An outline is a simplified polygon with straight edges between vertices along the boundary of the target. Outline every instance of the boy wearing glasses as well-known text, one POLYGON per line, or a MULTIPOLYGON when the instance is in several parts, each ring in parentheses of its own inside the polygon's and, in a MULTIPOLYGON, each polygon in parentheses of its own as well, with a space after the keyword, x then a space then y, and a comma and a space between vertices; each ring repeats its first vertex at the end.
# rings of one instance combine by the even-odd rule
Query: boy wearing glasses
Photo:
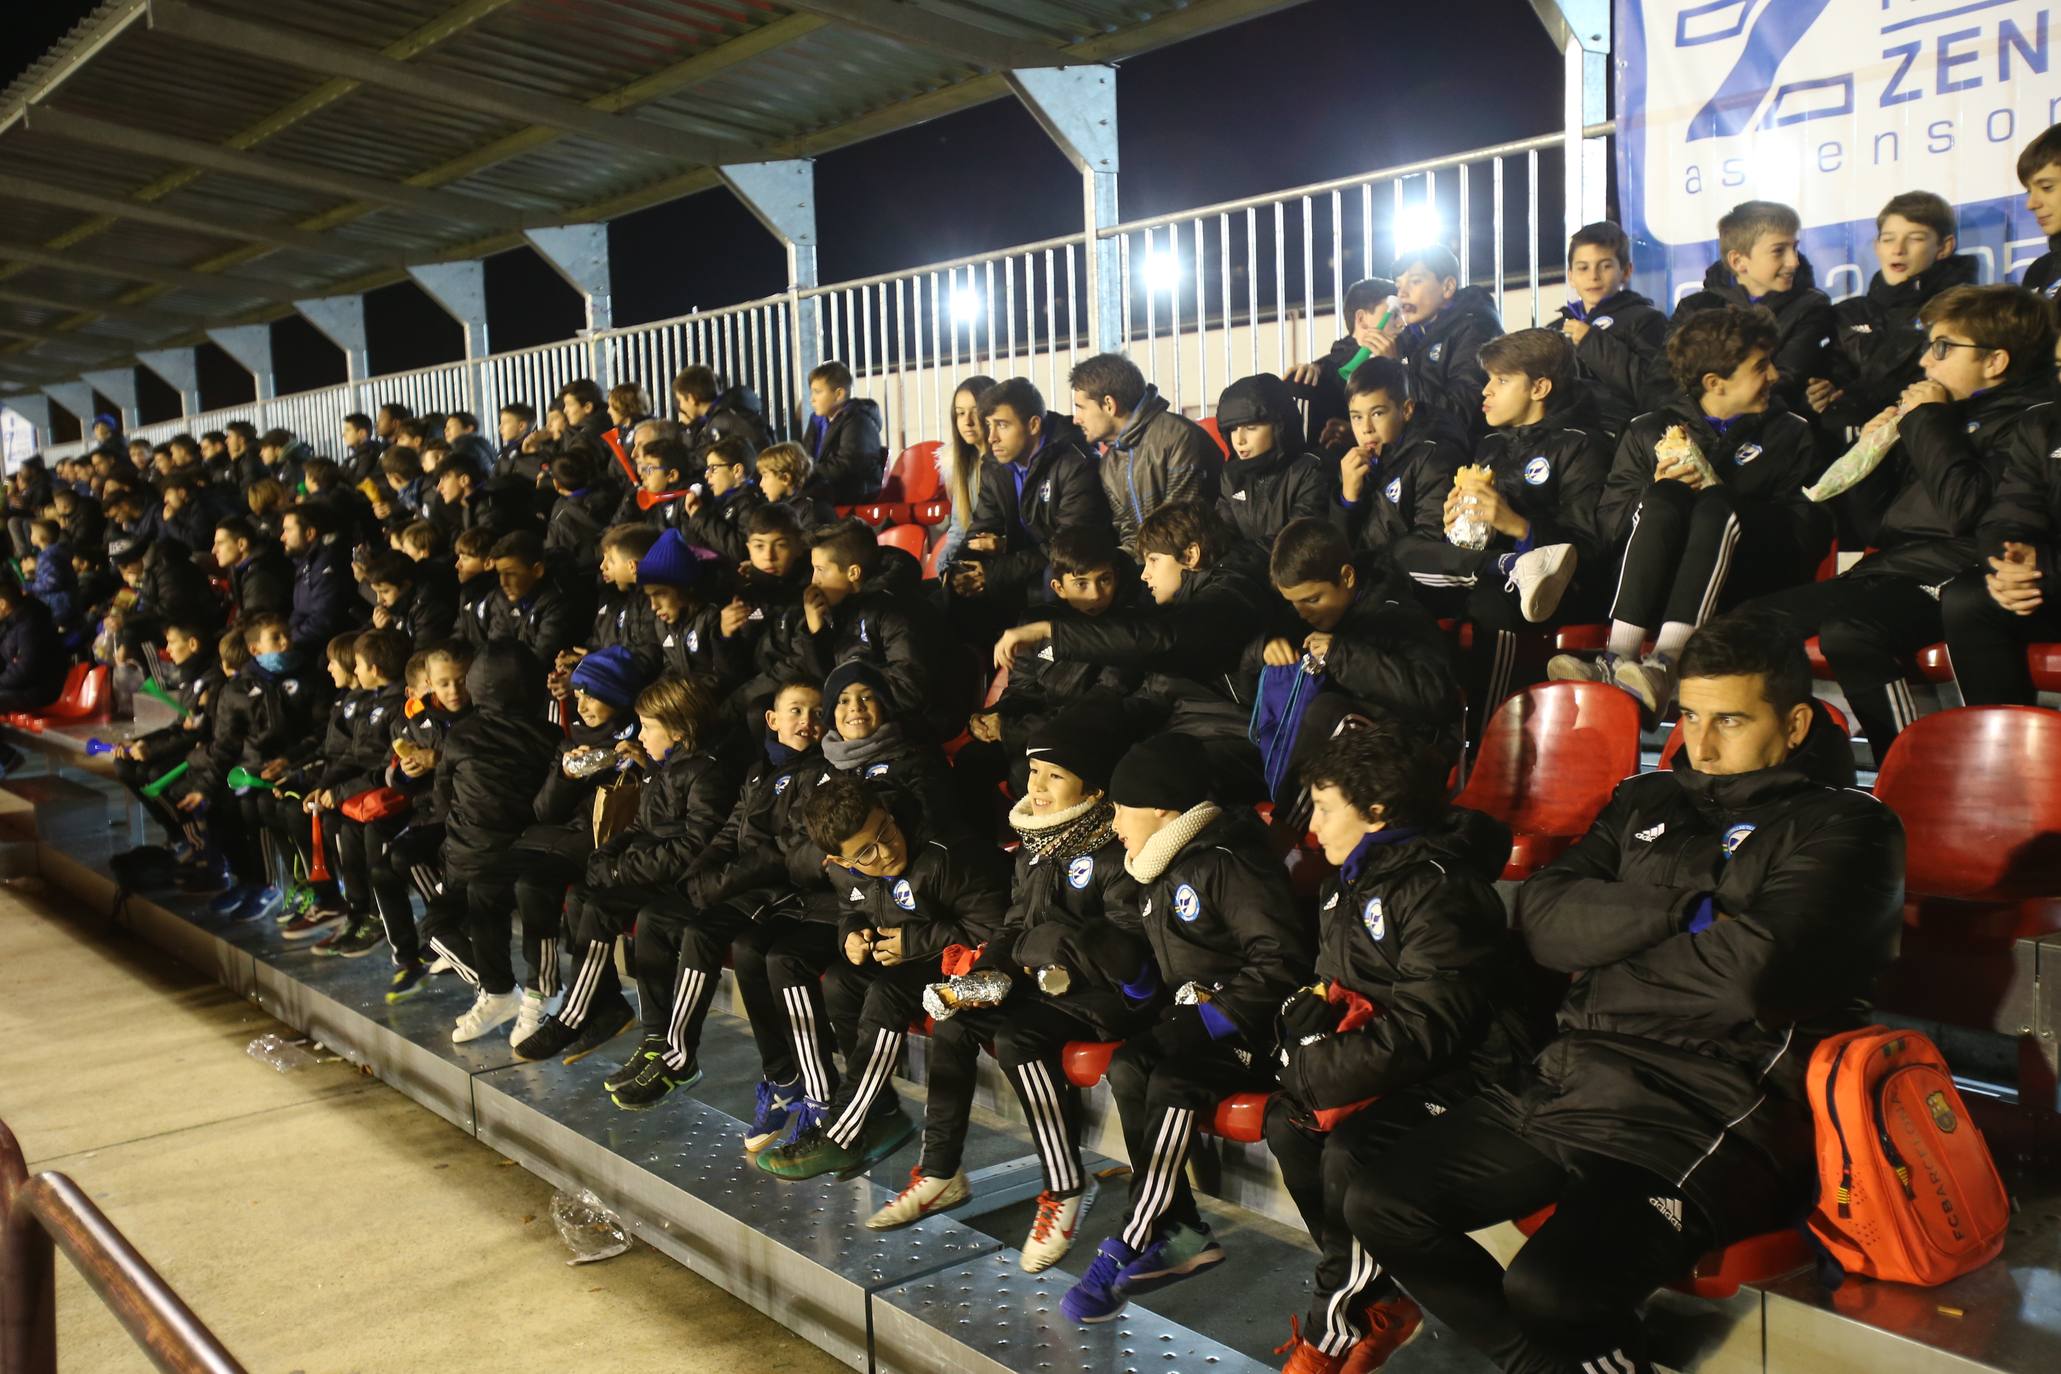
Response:
POLYGON ((840 955, 825 973, 825 998, 849 1070, 818 1119, 800 1122, 794 1137, 757 1155, 760 1170, 791 1181, 861 1169, 899 1148, 916 1130, 916 1123, 898 1105, 890 1083, 910 1022, 922 1014, 924 989, 947 978, 945 963, 955 952, 970 964, 974 951, 1002 930, 1009 886, 996 851, 986 845, 951 845, 937 838, 908 798, 877 791, 859 777, 840 773, 814 786, 804 805, 804 824, 840 899, 840 955))
POLYGON ((1990 510, 2004 466, 2018 452, 2053 450, 2052 364, 2053 326, 2044 300, 2018 286, 1954 287, 1928 302, 1921 317, 1928 336, 1921 360, 1925 376, 1869 422, 1865 433, 1887 423, 1897 425, 1898 442, 1864 484, 1881 484, 1887 497, 1880 520, 1868 538, 1874 550, 1841 576, 1764 597, 1757 605, 1785 612, 1804 636, 1815 634, 1880 764, 1897 733, 1916 717, 1906 680, 1916 651, 1944 637, 1940 588, 1982 567, 1977 527, 1990 510))

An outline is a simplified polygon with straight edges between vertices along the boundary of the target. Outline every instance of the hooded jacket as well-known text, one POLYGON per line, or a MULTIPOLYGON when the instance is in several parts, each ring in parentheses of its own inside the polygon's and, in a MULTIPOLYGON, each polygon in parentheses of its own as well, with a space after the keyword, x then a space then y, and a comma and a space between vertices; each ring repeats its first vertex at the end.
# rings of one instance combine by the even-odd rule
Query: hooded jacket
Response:
MULTIPOLYGON (((1707 269, 1703 287, 1678 303, 1671 322, 1674 329, 1698 312, 1727 307, 1763 306, 1775 316, 1779 339, 1772 360, 1778 374, 1777 393, 1790 410, 1807 414, 1806 392, 1810 379, 1831 377, 1839 365, 1833 346, 1840 324, 1828 297, 1816 288, 1814 271, 1808 259, 1799 255, 1799 264, 1791 288, 1756 299, 1748 295, 1722 257, 1707 269)), ((1653 397, 1682 394, 1668 367, 1663 348, 1648 375, 1653 397)))
POLYGON ((1622 435, 1597 507, 1596 528, 1604 548, 1620 548, 1630 532, 1635 510, 1655 481, 1655 448, 1669 429, 1679 424, 1693 439, 1736 502, 1783 508, 1796 530, 1799 547, 1821 549, 1830 544, 1830 514, 1805 499, 1801 491, 1819 472, 1813 428, 1772 396, 1766 412, 1736 416, 1720 436, 1696 402, 1678 396, 1659 409, 1637 417, 1622 435))
POLYGON ((828 418, 812 416, 806 431, 813 467, 805 490, 835 505, 848 506, 875 500, 885 475, 887 455, 883 436, 881 410, 872 399, 853 397, 828 418))
POLYGON ((996 851, 991 846, 954 844, 936 836, 905 806, 891 808, 908 850, 903 872, 891 877, 878 877, 839 867, 828 875, 838 900, 840 938, 861 930, 900 929, 903 965, 935 959, 953 944, 972 949, 1001 934, 1008 896, 1007 881, 996 851))
MULTIPOLYGON (((1611 451, 1595 422, 1595 406, 1585 389, 1567 388, 1565 397, 1556 389, 1539 424, 1490 429, 1477 447, 1473 463, 1490 468, 1495 488, 1504 502, 1532 526, 1522 548, 1537 548, 1566 542, 1576 549, 1578 571, 1601 574, 1613 545, 1596 528, 1598 506, 1611 466, 1611 451)), ((1414 494, 1420 503, 1411 533, 1396 550, 1397 561, 1413 573, 1439 570, 1440 564, 1413 566, 1412 548, 1418 541, 1433 537, 1423 532, 1428 525, 1437 528, 1436 543, 1445 544, 1444 502, 1452 487, 1442 489, 1419 483, 1414 494)), ((1506 552, 1520 547, 1511 537, 1492 530, 1487 549, 1506 552)))
POLYGON ((1100 478, 1119 541, 1126 554, 1137 557, 1137 532, 1144 519, 1163 505, 1184 499, 1215 503, 1223 461, 1222 452, 1202 427, 1174 412, 1150 384, 1122 430, 1101 445, 1100 478))
POLYGON ((1371 465, 1358 500, 1347 504, 1334 467, 1332 474, 1335 494, 1327 513, 1355 550, 1386 550, 1392 555, 1404 538, 1413 532, 1443 539, 1442 504, 1458 468, 1469 460, 1472 446, 1462 425, 1450 414, 1418 405, 1396 442, 1371 465), (1428 528, 1420 528, 1426 510, 1441 512, 1440 519, 1428 528), (1426 504, 1429 493, 1436 493, 1436 500, 1426 504))
POLYGON ((1409 373, 1412 397, 1419 410, 1429 408, 1449 415, 1472 442, 1485 430, 1480 401, 1487 376, 1478 359, 1480 347, 1504 332, 1492 295, 1485 287, 1470 286, 1459 289, 1451 300, 1429 323, 1408 325, 1398 337, 1395 357, 1409 373))
POLYGON ((601 845, 588 859, 585 881, 593 887, 674 886, 689 874, 696 859, 718 831, 737 798, 741 771, 733 758, 715 748, 689 748, 680 743, 648 770, 640 796, 635 823, 601 845))
POLYGON ((809 789, 809 780, 825 770, 820 748, 813 747, 776 761, 763 749, 720 829, 694 861, 681 886, 691 907, 701 911, 741 896, 769 906, 792 892, 786 883, 787 869, 780 841, 781 834, 801 825, 799 802, 809 789))
POLYGON ((1833 308, 1838 325, 1830 361, 1833 381, 1845 394, 1823 413, 1827 424, 1855 431, 1886 407, 1896 403, 1907 385, 1922 379, 1921 356, 1927 334, 1918 314, 1931 299, 1950 287, 1977 283, 1979 265, 1972 255, 1957 254, 1939 259, 1929 269, 1892 286, 1878 270, 1865 293, 1838 302, 1833 308))
POLYGON ((288 636, 294 647, 305 655, 321 655, 330 639, 353 622, 359 604, 344 545, 324 536, 303 553, 294 557, 294 576, 288 622, 288 636))
POLYGON ((1671 772, 1640 774, 1621 783, 1588 832, 1572 849, 1518 890, 1515 924, 1534 961, 1574 979, 1558 1013, 1558 1038, 1537 1058, 1535 1079, 1516 1094, 1520 1133, 1530 1139, 1603 1155, 1658 1173, 1723 1229, 1729 1191, 1787 1199, 1799 1213, 1816 1188, 1813 1124, 1803 1084, 1811 1050, 1824 1035, 1862 1023, 1872 985, 1897 954, 1903 897, 1904 833, 1894 812, 1851 787, 1851 753, 1821 712, 1801 751, 1776 766, 1728 777, 1700 774, 1679 754, 1671 772))
POLYGON ((2028 377, 1992 388, 1962 402, 1932 403, 1916 407, 1898 421, 1898 443, 1868 482, 1893 479, 1895 493, 1872 537, 1874 548, 1847 575, 1911 576, 1930 586, 1980 567, 1979 529, 1990 516, 2007 466, 2037 472, 2061 443, 2061 419, 2056 416, 2045 359, 2028 377))
POLYGON ((1596 425, 1613 443, 1631 419, 1665 397, 1653 397, 1648 384, 1657 360, 1662 358, 1669 321, 1648 297, 1627 288, 1616 292, 1588 310, 1579 299, 1562 306, 1556 327, 1564 329, 1563 321, 1572 320, 1588 324, 1590 330, 1575 347, 1579 375, 1593 396, 1597 407, 1596 425))
POLYGON ((723 439, 737 437, 748 442, 753 457, 769 443, 762 401, 750 387, 738 384, 721 392, 701 418, 690 427, 686 437, 697 470, 704 467, 708 450, 723 439))
POLYGON ((532 802, 553 762, 561 732, 546 721, 545 665, 525 645, 509 640, 494 640, 480 649, 466 675, 466 689, 473 705, 450 724, 436 768, 433 809, 447 824, 442 854, 446 875, 463 880, 489 876, 505 865, 506 851, 534 819, 532 802))
POLYGON ((1264 831, 1248 810, 1221 811, 1206 802, 1171 822, 1127 860, 1127 869, 1139 885, 1140 915, 1163 987, 1176 990, 1191 981, 1212 990, 1211 1005, 1225 1016, 1248 1047, 1258 1053, 1272 1050, 1277 1010, 1284 999, 1307 980, 1313 963, 1312 930, 1288 887, 1285 870, 1269 848, 1264 831))
POLYGON ((1323 459, 1299 449, 1303 426, 1288 384, 1267 373, 1235 381, 1221 395, 1216 416, 1228 442, 1232 430, 1243 424, 1273 424, 1276 441, 1273 450, 1245 460, 1232 453, 1221 469, 1217 513, 1241 539, 1270 547, 1282 527, 1295 518, 1323 518, 1330 504, 1332 482, 1323 459))
POLYGON ((1017 603, 1036 599, 1045 573, 1049 546, 1059 531, 1072 528, 1110 528, 1110 513, 1097 465, 1082 448, 1079 431, 1064 417, 1048 411, 1042 418, 1036 449, 1019 463, 982 462, 974 508, 967 530, 968 535, 992 534, 1001 539, 1001 552, 980 556, 990 598, 1003 597, 1017 603))
POLYGON ((1308 1045, 1287 1044, 1281 1084, 1297 1104, 1308 1109, 1337 1108, 1404 1088, 1445 1080, 1452 1086, 1502 1080, 1541 1048, 1546 1019, 1524 973, 1527 966, 1494 886, 1508 857, 1509 831, 1502 823, 1476 812, 1455 808, 1427 829, 1374 832, 1323 887, 1319 901, 1316 978, 1341 985, 1374 1003, 1382 1013, 1353 1031, 1332 1033, 1308 1045))

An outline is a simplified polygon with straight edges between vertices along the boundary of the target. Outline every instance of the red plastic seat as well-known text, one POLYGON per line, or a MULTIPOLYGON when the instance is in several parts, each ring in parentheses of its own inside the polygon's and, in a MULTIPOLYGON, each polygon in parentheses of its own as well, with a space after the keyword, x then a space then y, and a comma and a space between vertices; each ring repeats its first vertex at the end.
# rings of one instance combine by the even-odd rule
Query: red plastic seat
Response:
POLYGON ((1954 682, 1954 674, 1945 643, 1937 643, 1924 647, 1917 656, 1919 675, 1925 681, 1938 685, 1954 682))
POLYGON ((2023 705, 1954 708, 1920 718, 1898 735, 1880 769, 1874 793, 1901 817, 1908 837, 1906 887, 1911 894, 1976 902, 2061 897, 2061 713, 2023 705))
MULTIPOLYGON (((1676 1291, 1702 1298, 1720 1300, 1734 1296, 1742 1285, 1768 1282, 1812 1263, 1810 1248, 1800 1227, 1752 1236, 1701 1256, 1690 1275, 1670 1285, 1676 1291)), ((1513 1223, 1527 1238, 1537 1232, 1556 1210, 1550 1206, 1513 1223)))
POLYGON ((1099 1083, 1106 1074, 1113 1055, 1121 1046, 1122 1042, 1067 1042, 1062 1049, 1063 1069, 1069 1081, 1078 1087, 1087 1088, 1099 1083))
POLYGON ((1217 1104, 1209 1126, 1209 1133, 1223 1139, 1247 1143, 1258 1143, 1264 1140, 1264 1119, 1270 1094, 1263 1092, 1242 1092, 1224 1098, 1217 1104))
POLYGON ((881 501, 861 504, 850 508, 851 515, 878 530, 904 521, 907 508, 898 503, 881 501))
POLYGON ((1602 653, 1607 647, 1610 626, 1606 623, 1563 625, 1554 631, 1554 647, 1557 652, 1570 653, 1602 653))
POLYGON ((36 710, 24 710, 11 712, 0 718, 13 725, 39 733, 50 722, 84 720, 85 714, 74 715, 65 713, 73 709, 85 690, 87 678, 96 670, 104 679, 108 670, 103 666, 75 663, 68 668, 66 678, 58 696, 49 706, 36 710))
POLYGON ((923 567, 922 573, 924 580, 931 580, 940 576, 940 560, 946 541, 941 538, 929 543, 922 556, 923 567))
POLYGON ((1836 681, 1836 677, 1823 655, 1818 636, 1812 635, 1805 642, 1805 650, 1815 678, 1822 681, 1836 681))
POLYGON ((2028 667, 2036 687, 2041 691, 2061 692, 2061 644, 2044 643, 2029 645, 2027 649, 2028 667))
MULTIPOLYGON (((1675 757, 1684 745, 1681 722, 1677 719, 1659 758, 1659 768, 1664 771, 1671 768, 1675 757)), ((1851 740, 1854 728, 1843 712, 1831 704, 1820 700, 1815 703, 1851 740)))
POLYGON ((1611 685, 1592 683, 1550 683, 1529 688, 1508 698, 1486 727, 1474 769, 1455 803, 1497 817, 1513 830, 1512 856, 1503 877, 1521 880, 1556 857, 1584 833, 1620 781, 1638 770, 1639 708, 1630 695, 1611 685))
POLYGON ((951 514, 951 504, 949 499, 942 497, 918 503, 911 503, 908 507, 908 519, 915 523, 927 526, 936 526, 947 522, 951 514))
POLYGON ((1219 448, 1226 460, 1230 459, 1231 453, 1230 447, 1221 432, 1217 419, 1213 416, 1208 416, 1199 421, 1200 426, 1206 431, 1219 448))
POLYGON ((879 500, 906 506, 930 502, 938 497, 943 485, 939 462, 940 441, 925 441, 911 446, 898 455, 890 466, 879 494, 879 500))
POLYGON ((922 526, 901 524, 879 531, 878 540, 880 546, 898 548, 921 560, 926 552, 927 532, 922 526))

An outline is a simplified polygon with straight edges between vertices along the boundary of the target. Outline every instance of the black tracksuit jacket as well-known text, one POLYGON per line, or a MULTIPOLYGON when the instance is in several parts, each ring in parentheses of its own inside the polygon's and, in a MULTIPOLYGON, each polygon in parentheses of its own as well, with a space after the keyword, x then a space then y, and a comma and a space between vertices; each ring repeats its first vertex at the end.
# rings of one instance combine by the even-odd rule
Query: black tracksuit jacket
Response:
POLYGON ((1391 450, 1371 466, 1357 502, 1347 505, 1332 469, 1334 496, 1328 515, 1355 549, 1385 549, 1391 552, 1412 531, 1443 538, 1442 521, 1420 531, 1427 493, 1437 493, 1430 509, 1437 512, 1452 484, 1454 471, 1469 460, 1473 448, 1464 427, 1446 413, 1419 406, 1391 450))
POLYGON ((1316 454, 1278 449, 1249 461, 1232 456, 1223 466, 1216 512, 1240 538, 1269 547, 1284 525, 1296 518, 1325 518, 1333 502, 1335 485, 1329 464, 1316 454))
POLYGON ((1838 328, 1834 338, 1831 380, 1846 393, 1823 413, 1826 423, 1837 430, 1858 429, 1883 409, 1897 402, 1906 386, 1922 379, 1921 353, 1926 341, 1926 328, 1919 323, 1919 313, 1930 299, 1952 286, 1976 284, 1979 264, 1973 256, 1957 254, 1938 260, 1930 269, 1892 286, 1877 272, 1865 292, 1838 302, 1834 307, 1838 328))
POLYGON ((1999 426, 1998 438, 2006 456, 1994 497, 1977 528, 1977 551, 1979 558, 2001 554, 2004 541, 2026 543, 2037 549, 2036 566, 2044 571, 2061 567, 2061 502, 2061 426, 2061 406, 2047 400, 2022 411, 2006 433, 1999 426))
MULTIPOLYGON (((1801 259, 1790 289, 1753 300, 1737 282, 1734 272, 1720 259, 1707 269, 1703 287, 1677 304, 1670 326, 1677 327, 1696 313, 1712 309, 1758 305, 1769 310, 1775 317, 1779 338, 1772 361, 1779 374, 1776 393, 1792 412, 1808 413, 1805 397, 1809 380, 1832 377, 1839 365, 1833 346, 1839 324, 1828 296, 1816 288, 1814 272, 1807 258, 1801 259)), ((1682 393, 1667 366, 1664 349, 1657 354, 1648 378, 1655 398, 1682 393)))
POLYGON ((744 893, 764 891, 770 900, 787 888, 787 867, 780 843, 781 834, 801 829, 800 801, 808 794, 810 780, 826 772, 820 749, 813 747, 777 765, 763 753, 746 778, 725 821, 698 856, 681 884, 690 906, 702 911, 744 893))
POLYGON ((1672 426, 1683 426, 1738 504, 1759 503, 1783 509, 1795 531, 1800 547, 1825 548, 1832 538, 1829 514, 1803 497, 1802 489, 1820 471, 1812 426, 1772 398, 1766 412, 1737 416, 1719 436, 1696 402, 1680 398, 1635 419, 1622 436, 1597 505, 1596 526, 1603 548, 1620 548, 1630 532, 1633 513, 1655 479, 1655 448, 1672 426))
POLYGON ((868 398, 852 398, 827 420, 812 418, 808 432, 813 448, 813 467, 805 491, 835 505, 850 506, 875 499, 884 478, 887 457, 879 405, 868 398))
MULTIPOLYGON (((1014 860, 1010 901, 1000 929, 989 941, 978 964, 1008 972, 1019 981, 1011 999, 1045 996, 1023 974, 1033 962, 1025 956, 1032 932, 1054 925, 1063 926, 1076 943, 1135 948, 1140 971, 1146 957, 1138 885, 1125 869, 1123 843, 1114 837, 1095 850, 1067 860, 1039 861, 1026 846, 1019 849, 1014 860)), ((1151 1002, 1135 1003, 1097 974, 1095 967, 1069 968, 1070 986, 1053 999, 1057 1005, 1091 1025, 1099 1038, 1121 1039, 1149 1017, 1151 1002)))
POLYGON ((1585 310, 1577 300, 1561 307, 1560 319, 1586 322, 1591 328, 1575 348, 1580 378, 1595 399, 1596 425, 1613 443, 1632 418, 1665 398, 1652 395, 1649 382, 1656 365, 1664 369, 1664 345, 1668 327, 1667 317, 1646 296, 1625 288, 1602 300, 1593 310, 1585 310))
POLYGON ((1001 933, 1008 897, 1007 879, 997 852, 988 846, 949 843, 926 830, 908 809, 893 812, 902 829, 909 856, 901 875, 876 877, 839 868, 829 874, 839 905, 840 937, 860 931, 900 928, 903 965, 934 959, 954 944, 973 950, 1001 933))
POLYGON ((679 744, 647 773, 639 799, 635 823, 599 846, 587 861, 586 882, 593 887, 674 886, 687 876, 697 857, 721 827, 737 797, 740 773, 735 760, 716 750, 691 749, 679 744))
POLYGON ((1450 302, 1428 324, 1408 326, 1397 338, 1396 357, 1409 374, 1413 398, 1418 409, 1434 409, 1453 419, 1470 440, 1478 439, 1485 429, 1481 404, 1487 374, 1477 358, 1482 345, 1504 333, 1491 293, 1482 286, 1461 287, 1450 302))
POLYGON ((1097 462, 1083 449, 1078 431, 1066 418, 1048 411, 1042 419, 1038 448, 1023 462, 1020 500, 1013 464, 982 462, 968 535, 998 535, 1003 546, 999 553, 965 555, 981 562, 990 595, 1036 600, 1042 587, 1051 540, 1063 529, 1091 527, 1110 529, 1111 517, 1097 462))
POLYGON ((447 828, 441 854, 447 876, 474 880, 506 871, 506 853, 534 819, 533 800, 554 762, 562 732, 545 720, 544 665, 520 643, 496 640, 481 649, 467 672, 466 685, 473 706, 452 720, 436 766, 432 814, 443 817, 447 828))

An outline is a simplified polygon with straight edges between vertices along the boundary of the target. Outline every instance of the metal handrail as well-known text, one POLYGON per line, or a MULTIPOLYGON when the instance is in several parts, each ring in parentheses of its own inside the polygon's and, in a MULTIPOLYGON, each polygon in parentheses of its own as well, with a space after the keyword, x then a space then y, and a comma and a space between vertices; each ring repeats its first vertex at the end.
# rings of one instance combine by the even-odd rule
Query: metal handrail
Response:
POLYGON ((0 1374, 56 1374, 54 1252, 60 1249, 158 1369, 171 1374, 245 1374, 244 1368, 75 1183, 65 1175, 48 1171, 30 1177, 19 1145, 4 1123, 0 1123, 0 1374))

